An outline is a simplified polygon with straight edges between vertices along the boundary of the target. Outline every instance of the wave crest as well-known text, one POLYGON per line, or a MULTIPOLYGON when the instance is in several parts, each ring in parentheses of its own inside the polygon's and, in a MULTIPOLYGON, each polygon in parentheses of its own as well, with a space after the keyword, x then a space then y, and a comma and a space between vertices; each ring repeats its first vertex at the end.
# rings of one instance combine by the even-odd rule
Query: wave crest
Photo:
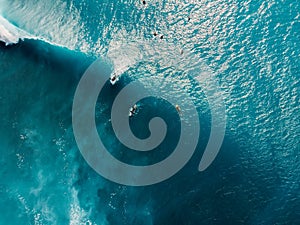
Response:
POLYGON ((31 35, 26 32, 27 31, 22 30, 11 23, 0 15, 0 41, 5 43, 5 45, 9 45, 18 43, 20 40, 24 40, 26 38, 33 38, 31 35))

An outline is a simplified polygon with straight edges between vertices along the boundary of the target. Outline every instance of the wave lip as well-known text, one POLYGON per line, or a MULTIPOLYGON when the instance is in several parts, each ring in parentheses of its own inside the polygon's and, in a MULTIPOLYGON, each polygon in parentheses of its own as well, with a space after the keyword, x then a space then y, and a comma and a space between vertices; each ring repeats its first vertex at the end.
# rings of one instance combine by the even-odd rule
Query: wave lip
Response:
POLYGON ((5 43, 5 45, 9 45, 18 43, 20 40, 24 40, 26 38, 32 38, 26 31, 22 30, 11 23, 0 15, 0 41, 5 43))

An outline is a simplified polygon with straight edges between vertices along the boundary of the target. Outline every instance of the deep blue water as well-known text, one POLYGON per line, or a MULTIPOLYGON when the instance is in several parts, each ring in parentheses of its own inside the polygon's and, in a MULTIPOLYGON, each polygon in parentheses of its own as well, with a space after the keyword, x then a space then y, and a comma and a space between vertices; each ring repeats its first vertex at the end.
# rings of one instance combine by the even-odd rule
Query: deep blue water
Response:
POLYGON ((0 18, 0 38, 6 34, 13 43, 18 37, 26 39, 13 45, 0 44, 0 152, 0 207, 0 224, 128 224, 132 225, 149 224, 193 224, 254 224, 300 224, 300 2, 295 0, 256 1, 252 0, 160 1, 146 1, 146 6, 140 1, 74 1, 35 1, 31 0, 19 1, 0 0, 0 14, 10 22, 9 28, 0 18), (113 88, 106 87, 99 97, 95 116, 99 135, 112 154, 123 161, 137 165, 152 164, 168 156, 177 143, 179 134, 178 114, 174 108, 158 99, 145 99, 137 116, 131 121, 132 131, 139 139, 149 136, 148 122, 152 117, 158 115, 165 119, 169 127, 168 134, 160 147, 151 153, 138 153, 123 146, 115 136, 110 123, 110 108, 118 92, 131 81, 150 76, 156 86, 170 85, 155 82, 158 76, 172 81, 175 89, 189 92, 197 107, 201 127, 198 146, 192 158, 180 172, 162 183, 144 187, 133 187, 116 184, 100 176, 84 160, 75 142, 72 125, 72 104, 75 91, 81 77, 92 62, 98 57, 111 59, 116 72, 122 75, 119 85, 113 88), (204 76, 206 71, 219 85, 221 91, 215 94, 224 96, 226 111, 226 135, 221 149, 215 161, 202 173, 197 168, 208 140, 211 126, 211 109, 200 85, 191 78, 197 75, 204 76), (157 105, 153 108, 146 106, 151 104, 157 105), (154 31, 158 33, 158 37, 153 36, 154 31))

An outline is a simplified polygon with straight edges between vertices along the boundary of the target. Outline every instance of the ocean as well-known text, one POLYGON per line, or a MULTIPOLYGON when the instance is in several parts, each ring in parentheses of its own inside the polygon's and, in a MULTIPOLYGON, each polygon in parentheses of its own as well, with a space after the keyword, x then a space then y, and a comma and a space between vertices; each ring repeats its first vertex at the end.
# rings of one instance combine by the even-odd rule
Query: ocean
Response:
MULTIPOLYGON (((0 178, 0 224, 26 224, 169 225, 243 224, 250 225, 300 225, 300 0, 197 0, 149 0, 143 1, 117 0, 60 0, 54 1, 14 0, 0 0, 0 178), (169 176, 160 179, 163 169, 159 173, 143 176, 156 181, 136 185, 135 177, 125 173, 114 180, 96 170, 83 154, 74 127, 74 103, 79 84, 97 59, 106 65, 121 78, 113 87, 109 83, 109 73, 99 74, 108 76, 95 105, 95 126, 103 145, 113 157, 138 168, 167 160, 179 144, 181 135, 190 139, 182 142, 186 146, 196 140, 194 152, 185 147, 182 166, 169 176), (154 150, 149 152, 137 151, 125 145, 115 131, 111 117, 115 100, 122 89, 136 81, 156 95, 145 98, 138 102, 138 112, 129 122, 131 133, 143 141, 152 134, 150 123, 154 117, 161 117, 167 126, 166 136, 154 150), (204 169, 198 171, 199 163, 207 154, 207 146, 217 146, 221 146, 204 169), (181 106, 180 112, 169 102, 157 95, 174 100, 181 106), (189 110, 185 107, 189 100, 197 111, 189 110), (218 140, 212 133, 222 134, 218 140), (192 111, 196 112, 197 123, 192 115, 192 111)), ((96 161, 97 165, 110 165, 110 161, 96 161)))

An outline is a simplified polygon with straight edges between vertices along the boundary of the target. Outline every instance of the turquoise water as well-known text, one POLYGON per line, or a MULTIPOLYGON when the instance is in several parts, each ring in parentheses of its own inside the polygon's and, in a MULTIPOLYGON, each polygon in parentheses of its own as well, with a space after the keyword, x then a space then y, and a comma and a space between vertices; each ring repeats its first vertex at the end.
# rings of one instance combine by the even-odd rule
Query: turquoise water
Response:
POLYGON ((9 26, 0 19, 0 38, 6 34, 6 43, 15 42, 19 38, 27 38, 14 45, 0 44, 0 135, 1 139, 0 224, 176 224, 300 224, 300 56, 300 2, 295 0, 253 1, 234 0, 180 1, 146 1, 146 6, 139 1, 61 1, 32 0, 18 1, 0 0, 0 14, 8 21, 9 26), (155 85, 168 85, 156 83, 156 77, 175 80, 174 87, 188 92, 193 96, 198 110, 201 126, 199 144, 190 162, 178 173, 170 179, 158 184, 146 187, 130 187, 117 184, 103 178, 88 166, 78 150, 72 128, 72 104, 76 87, 85 70, 98 57, 111 59, 116 72, 123 75, 120 84, 117 88, 104 90, 96 108, 96 119, 99 135, 112 154, 126 162, 141 165, 157 162, 165 158, 176 144, 179 137, 176 111, 158 99, 145 99, 141 111, 131 123, 133 132, 140 138, 148 137, 147 121, 157 113, 165 119, 170 129, 165 141, 155 152, 144 154, 131 151, 119 143, 109 122, 111 105, 116 94, 129 82, 146 76, 152 78, 155 85), (209 138, 211 114, 209 105, 200 85, 189 78, 209 73, 219 85, 225 100, 227 122, 226 135, 220 152, 211 166, 203 172, 196 170, 209 138), (156 103, 158 109, 147 108, 147 102, 156 103), (158 37, 153 36, 154 31, 158 33, 158 37))

